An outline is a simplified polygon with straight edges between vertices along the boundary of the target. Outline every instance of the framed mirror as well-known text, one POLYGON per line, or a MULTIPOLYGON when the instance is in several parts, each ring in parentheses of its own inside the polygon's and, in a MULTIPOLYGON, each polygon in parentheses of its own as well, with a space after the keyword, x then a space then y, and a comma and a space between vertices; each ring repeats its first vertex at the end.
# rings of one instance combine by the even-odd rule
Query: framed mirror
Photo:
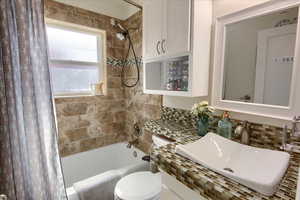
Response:
POLYGON ((218 18, 216 24, 215 57, 214 61, 213 84, 213 90, 212 101, 214 106, 219 109, 283 119, 287 120, 291 120, 293 116, 300 114, 300 77, 299 54, 300 52, 299 24, 298 20, 300 0, 274 0, 263 4, 218 18))

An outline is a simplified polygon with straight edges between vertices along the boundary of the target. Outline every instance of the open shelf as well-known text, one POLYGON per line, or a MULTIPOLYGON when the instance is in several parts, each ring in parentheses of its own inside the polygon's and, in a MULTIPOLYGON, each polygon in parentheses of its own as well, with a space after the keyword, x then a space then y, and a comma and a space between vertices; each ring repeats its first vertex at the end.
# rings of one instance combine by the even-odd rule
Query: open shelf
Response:
POLYGON ((189 54, 184 56, 176 57, 172 58, 168 58, 157 61, 152 61, 144 63, 145 76, 144 89, 144 93, 171 95, 190 96, 189 92, 190 72, 189 68, 190 64, 190 58, 189 54))

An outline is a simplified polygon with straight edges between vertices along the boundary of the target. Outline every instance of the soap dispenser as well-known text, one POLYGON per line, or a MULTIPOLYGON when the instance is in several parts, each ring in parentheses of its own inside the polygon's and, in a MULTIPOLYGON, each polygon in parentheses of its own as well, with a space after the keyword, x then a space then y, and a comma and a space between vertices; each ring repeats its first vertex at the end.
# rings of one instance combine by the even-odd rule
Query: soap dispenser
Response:
POLYGON ((232 135, 232 123, 230 122, 229 115, 228 111, 225 111, 223 114, 222 118, 223 119, 219 120, 218 125, 217 132, 219 135, 229 139, 231 139, 232 135))

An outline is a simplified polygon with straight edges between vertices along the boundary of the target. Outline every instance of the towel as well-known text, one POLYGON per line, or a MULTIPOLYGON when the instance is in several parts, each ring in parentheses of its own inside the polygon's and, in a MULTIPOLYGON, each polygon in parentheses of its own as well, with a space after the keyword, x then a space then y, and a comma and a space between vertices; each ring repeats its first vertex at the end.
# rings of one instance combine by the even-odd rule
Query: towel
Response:
POLYGON ((73 187, 77 193, 80 199, 81 200, 113 200, 114 198, 114 192, 115 186, 120 179, 125 176, 132 173, 139 171, 149 171, 149 163, 140 163, 142 164, 128 166, 120 169, 115 170, 111 170, 106 172, 89 178, 75 183, 74 182, 73 187))

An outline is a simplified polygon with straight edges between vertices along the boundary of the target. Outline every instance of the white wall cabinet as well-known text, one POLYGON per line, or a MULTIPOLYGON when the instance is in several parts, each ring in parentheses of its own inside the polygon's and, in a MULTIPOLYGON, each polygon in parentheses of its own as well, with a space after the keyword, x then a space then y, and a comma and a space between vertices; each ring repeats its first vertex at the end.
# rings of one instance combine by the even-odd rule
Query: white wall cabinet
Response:
POLYGON ((143 52, 144 74, 144 93, 151 94, 157 94, 175 96, 185 96, 189 97, 204 96, 208 95, 209 60, 210 58, 210 45, 212 18, 212 0, 145 0, 144 4, 143 27, 143 52))
POLYGON ((143 17, 144 23, 144 36, 143 34, 144 42, 144 58, 155 58, 168 55, 173 55, 177 53, 180 53, 189 51, 190 45, 190 34, 191 4, 191 0, 145 0, 144 5, 144 13, 143 17))
POLYGON ((161 0, 148 0, 144 2, 143 19, 143 29, 144 27, 143 36, 143 54, 145 58, 155 57, 161 55, 162 51, 162 38, 163 22, 162 24, 163 18, 163 8, 164 2, 161 0))

